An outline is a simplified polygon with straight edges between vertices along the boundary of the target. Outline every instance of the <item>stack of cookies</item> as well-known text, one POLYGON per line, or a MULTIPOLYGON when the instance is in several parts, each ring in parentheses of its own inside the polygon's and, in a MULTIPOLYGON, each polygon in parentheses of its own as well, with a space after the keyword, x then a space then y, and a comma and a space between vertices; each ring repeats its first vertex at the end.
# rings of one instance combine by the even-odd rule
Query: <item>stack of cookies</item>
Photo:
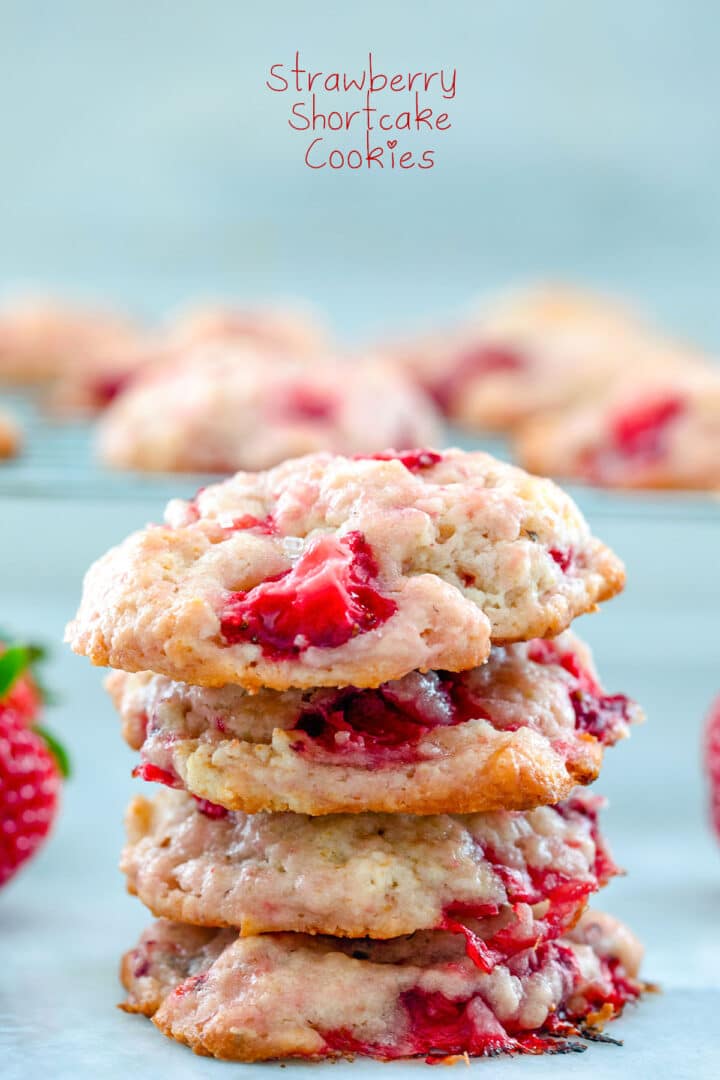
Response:
POLYGON ((165 786, 130 803, 123 867, 129 885, 157 918, 121 965, 128 1010, 150 1015, 161 1031, 201 1053, 237 1060, 364 1054, 379 1058, 558 1051, 579 1048, 641 991, 637 976, 640 948, 630 932, 609 917, 585 911, 588 897, 617 873, 597 823, 601 800, 582 791, 599 773, 603 749, 625 736, 640 710, 625 697, 604 692, 587 649, 568 629, 572 620, 623 588, 622 564, 589 530, 577 507, 557 486, 481 454, 450 450, 349 458, 315 453, 262 473, 242 473, 168 506, 164 523, 132 535, 89 570, 79 613, 67 632, 74 650, 115 669, 108 683, 128 742, 141 754, 136 774, 165 786))

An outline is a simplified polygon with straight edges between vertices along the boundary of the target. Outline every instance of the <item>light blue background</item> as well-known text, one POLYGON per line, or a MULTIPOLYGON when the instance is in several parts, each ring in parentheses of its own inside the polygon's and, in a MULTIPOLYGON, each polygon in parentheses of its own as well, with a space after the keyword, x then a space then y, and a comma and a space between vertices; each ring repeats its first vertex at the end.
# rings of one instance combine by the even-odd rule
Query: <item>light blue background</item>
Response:
POLYGON ((448 310, 488 287, 546 274, 576 276, 630 293, 678 330, 720 346, 718 287, 720 139, 720 8, 710 0, 670 4, 657 0, 485 0, 427 5, 368 1, 361 4, 276 2, 271 5, 215 0, 97 2, 93 0, 3 0, 0 9, 0 284, 22 279, 116 296, 150 312, 199 290, 243 295, 304 294, 329 309, 340 330, 363 336, 390 322, 408 322, 448 310), (289 95, 271 94, 264 85, 270 63, 289 63, 297 47, 312 68, 357 70, 371 47, 384 68, 458 67, 458 95, 450 107, 454 129, 438 139, 437 168, 424 173, 314 173, 301 163, 305 138, 286 127, 289 95))
MULTIPOLYGON (((333 3, 253 5, 228 0, 0 2, 0 285, 32 284, 122 301, 149 315, 199 293, 256 297, 301 295, 328 309, 339 332, 358 339, 390 326, 437 319, 484 290, 544 275, 576 277, 634 297, 677 331, 718 347, 720 7, 708 0, 672 4, 651 0, 498 0, 463 4, 333 3), (458 66, 458 97, 449 106, 454 130, 437 140, 437 168, 425 173, 312 173, 301 164, 304 139, 285 126, 289 100, 264 88, 269 63, 290 62, 296 47, 319 70, 362 67, 369 47, 386 68, 458 66)), ((663 981, 669 993, 624 1020, 625 1051, 595 1046, 582 1058, 477 1063, 481 1077, 527 1075, 716 1077, 718 1007, 720 860, 707 828, 698 736, 703 714, 717 687, 720 512, 668 499, 648 505, 580 494, 594 528, 627 558, 630 582, 626 595, 583 623, 609 690, 628 689, 647 706, 650 723, 609 754, 600 787, 612 797, 607 832, 630 877, 612 885, 602 902, 634 924, 648 944, 647 972, 663 981)), ((131 763, 96 671, 57 644, 49 678, 64 700, 48 719, 70 744, 77 767, 53 841, 0 898, 0 1073, 9 1080, 216 1075, 228 1071, 169 1044, 142 1022, 116 1013, 116 961, 147 919, 138 903, 125 897, 116 866, 131 763)), ((0 501, 0 615, 3 621, 56 642, 77 601, 83 569, 107 546, 160 511, 153 499, 21 498, 0 501)), ((422 1067, 400 1066, 392 1073, 410 1076, 422 1067)))

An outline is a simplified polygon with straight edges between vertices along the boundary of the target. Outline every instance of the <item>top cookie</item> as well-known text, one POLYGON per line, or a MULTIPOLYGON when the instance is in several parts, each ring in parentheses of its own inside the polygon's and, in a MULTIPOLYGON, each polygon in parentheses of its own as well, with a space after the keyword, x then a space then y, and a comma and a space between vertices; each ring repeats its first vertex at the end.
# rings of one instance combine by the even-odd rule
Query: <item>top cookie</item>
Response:
POLYGON ((292 460, 264 473, 242 473, 205 489, 191 502, 175 500, 168 505, 165 525, 148 527, 102 557, 87 573, 80 610, 66 632, 73 649, 99 664, 134 671, 150 669, 180 681, 210 686, 236 683, 249 689, 352 685, 369 688, 417 669, 463 670, 484 662, 491 644, 554 635, 623 587, 624 570, 616 556, 592 535, 574 502, 551 481, 533 477, 486 454, 451 450, 393 453, 356 459, 322 453, 292 460))

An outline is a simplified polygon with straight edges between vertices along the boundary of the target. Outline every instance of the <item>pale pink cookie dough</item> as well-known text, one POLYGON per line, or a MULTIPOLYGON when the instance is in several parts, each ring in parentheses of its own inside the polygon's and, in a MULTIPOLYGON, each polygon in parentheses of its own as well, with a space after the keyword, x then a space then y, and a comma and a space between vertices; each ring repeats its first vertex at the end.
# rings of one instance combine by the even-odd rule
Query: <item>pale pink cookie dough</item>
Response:
POLYGON ((123 348, 136 340, 137 331, 130 321, 109 312, 81 308, 51 300, 25 298, 6 302, 0 310, 0 383, 23 384, 43 383, 74 376, 77 371, 94 371, 99 359, 107 350, 123 348))
POLYGON ((345 454, 366 453, 394 446, 400 449, 437 442, 441 430, 435 409, 407 379, 384 366, 360 361, 343 363, 322 358, 311 363, 278 356, 269 361, 266 349, 250 344, 195 347, 183 357, 134 382, 116 400, 101 421, 98 444, 100 458, 110 466, 140 470, 232 473, 239 469, 257 470, 271 467, 288 458, 323 450, 345 454))
POLYGON ((684 371, 665 374, 653 373, 643 380, 629 378, 606 395, 530 423, 518 433, 515 449, 522 464, 559 476, 608 487, 720 490, 720 368, 703 372, 684 371))
POLYGON ((627 736, 630 724, 642 718, 640 708, 623 695, 607 694, 600 684, 588 649, 569 632, 555 639, 493 648, 487 663, 461 674, 416 672, 373 690, 260 691, 251 695, 236 686, 205 690, 149 673, 112 673, 107 684, 121 717, 126 741, 142 753, 138 774, 173 785, 234 811, 286 810, 312 814, 359 812, 465 813, 546 805, 566 798, 575 785, 591 783, 598 775, 604 748, 627 736))
POLYGON ((384 460, 316 454, 293 460, 264 473, 243 473, 205 489, 192 501, 169 504, 165 523, 134 534, 99 560, 87 573, 80 610, 66 632, 73 649, 97 663, 130 671, 151 670, 179 680, 210 686, 236 683, 250 689, 353 685, 368 688, 419 669, 465 670, 485 661, 492 638, 501 643, 560 633, 575 618, 621 590, 625 571, 616 556, 593 536, 574 502, 552 482, 531 476, 488 455, 452 450, 383 455, 384 460))
POLYGON ((382 1059, 432 1055, 558 1052, 586 1030, 591 1038, 600 1023, 621 1012, 625 1003, 636 1000, 645 988, 636 978, 643 950, 629 931, 611 918, 594 912, 585 916, 571 936, 522 952, 486 973, 464 954, 459 937, 431 931, 384 942, 284 934, 239 938, 233 930, 208 930, 160 920, 150 926, 122 962, 122 981, 129 995, 122 1008, 150 1016, 161 1032, 202 1054, 246 1062, 287 1057, 320 1058, 359 1054, 382 1059))
POLYGON ((545 807, 526 812, 501 811, 488 814, 425 817, 397 814, 332 815, 318 818, 297 814, 248 814, 228 812, 178 791, 164 790, 151 801, 139 796, 131 802, 126 819, 128 840, 120 863, 129 887, 155 915, 202 926, 238 928, 244 936, 271 931, 295 931, 353 937, 392 938, 420 930, 470 927, 487 969, 528 945, 559 936, 575 923, 591 894, 605 884, 616 870, 598 831, 599 798, 579 795, 555 808, 545 807))
POLYGON ((451 419, 474 430, 509 431, 532 417, 579 400, 589 399, 631 371, 651 372, 659 367, 701 366, 703 357, 686 347, 662 338, 655 330, 612 301, 563 286, 545 286, 489 301, 461 325, 392 349, 389 355, 415 378, 451 419))

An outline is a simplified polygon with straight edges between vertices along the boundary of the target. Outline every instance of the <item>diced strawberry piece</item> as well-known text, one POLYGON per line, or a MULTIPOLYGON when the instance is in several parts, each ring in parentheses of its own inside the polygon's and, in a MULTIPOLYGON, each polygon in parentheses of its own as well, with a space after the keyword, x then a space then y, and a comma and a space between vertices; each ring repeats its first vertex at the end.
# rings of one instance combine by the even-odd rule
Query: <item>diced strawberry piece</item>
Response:
POLYGON ((331 535, 322 536, 312 541, 295 566, 247 591, 233 594, 227 602, 221 617, 222 633, 227 643, 252 642, 261 645, 266 655, 277 660, 293 657, 308 647, 337 648, 357 635, 377 628, 395 613, 397 606, 393 600, 380 592, 377 581, 378 567, 371 549, 360 532, 350 532, 339 538, 331 535))

